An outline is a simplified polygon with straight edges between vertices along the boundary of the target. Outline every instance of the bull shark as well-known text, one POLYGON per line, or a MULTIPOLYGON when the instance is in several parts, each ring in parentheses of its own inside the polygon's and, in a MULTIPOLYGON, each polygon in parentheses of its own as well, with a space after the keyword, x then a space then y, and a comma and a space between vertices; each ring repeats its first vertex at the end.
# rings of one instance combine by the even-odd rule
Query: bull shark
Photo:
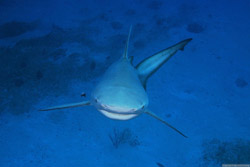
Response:
POLYGON ((39 111, 44 111, 77 107, 86 106, 92 105, 93 106, 104 115, 109 118, 117 120, 128 120, 138 116, 145 113, 154 118, 160 121, 177 132, 183 136, 187 138, 188 137, 164 120, 148 109, 148 105, 149 101, 146 91, 146 84, 149 77, 154 73, 167 61, 179 50, 183 51, 185 46, 193 39, 189 38, 184 40, 147 58, 140 62, 137 66, 133 66, 132 63, 133 57, 128 57, 128 48, 131 31, 133 27, 130 28, 124 52, 121 58, 110 66, 105 73, 101 81, 97 85, 91 95, 90 100, 81 102, 68 104, 42 109, 39 111))

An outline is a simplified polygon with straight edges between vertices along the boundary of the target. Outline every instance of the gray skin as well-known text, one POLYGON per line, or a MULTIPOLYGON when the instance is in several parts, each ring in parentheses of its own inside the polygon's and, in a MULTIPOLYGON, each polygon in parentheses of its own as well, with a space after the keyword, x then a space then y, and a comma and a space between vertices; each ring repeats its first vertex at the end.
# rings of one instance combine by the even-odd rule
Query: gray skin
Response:
POLYGON ((52 107, 39 110, 42 111, 70 108, 84 106, 88 105, 92 105, 99 111, 104 115, 109 118, 117 120, 128 120, 133 118, 143 113, 145 113, 155 118, 171 128, 183 136, 188 137, 168 123, 152 112, 148 108, 148 97, 146 91, 146 83, 148 78, 154 73, 170 58, 179 50, 183 50, 186 44, 191 41, 191 39, 187 39, 180 42, 149 57, 142 61, 135 68, 132 64, 133 57, 128 58, 127 54, 129 37, 130 39, 131 27, 130 30, 124 53, 122 57, 108 68, 103 77, 92 93, 90 100, 77 103, 73 103, 69 104, 52 107))
POLYGON ((136 117, 144 111, 148 105, 148 97, 146 92, 142 85, 140 80, 138 76, 137 70, 131 65, 127 58, 122 58, 112 65, 109 68, 104 75, 103 80, 99 83, 95 89, 92 94, 92 99, 91 103, 103 114, 108 117, 112 119, 123 120, 127 120, 136 117))

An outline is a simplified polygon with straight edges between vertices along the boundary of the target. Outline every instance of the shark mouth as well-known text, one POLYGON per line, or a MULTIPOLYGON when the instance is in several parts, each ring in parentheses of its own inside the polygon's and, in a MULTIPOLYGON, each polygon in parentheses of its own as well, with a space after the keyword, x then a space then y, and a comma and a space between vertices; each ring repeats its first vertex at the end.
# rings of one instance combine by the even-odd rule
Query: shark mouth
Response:
POLYGON ((93 102, 97 110, 101 112, 104 115, 109 118, 117 120, 128 120, 133 118, 141 114, 144 110, 144 106, 138 109, 136 108, 132 108, 116 106, 111 105, 103 104, 96 98, 94 98, 93 102))
POLYGON ((144 108, 143 106, 141 109, 138 110, 136 109, 122 108, 124 107, 111 106, 103 104, 101 104, 99 103, 97 108, 102 114, 109 118, 117 120, 126 120, 131 119, 137 116, 142 113, 142 112, 144 108))
POLYGON ((107 112, 118 114, 124 115, 133 114, 138 114, 142 113, 142 112, 144 108, 144 106, 143 106, 139 109, 131 108, 133 109, 129 108, 121 107, 117 106, 113 106, 102 104, 99 103, 98 106, 98 110, 105 110, 107 112))
POLYGON ((128 114, 132 114, 136 112, 136 109, 130 109, 121 107, 113 106, 106 105, 102 104, 100 104, 100 107, 105 110, 112 113, 122 114, 126 114, 124 115, 128 114))
POLYGON ((111 119, 120 120, 128 120, 133 118, 139 115, 139 113, 127 113, 111 112, 106 110, 100 109, 98 109, 102 114, 111 119))

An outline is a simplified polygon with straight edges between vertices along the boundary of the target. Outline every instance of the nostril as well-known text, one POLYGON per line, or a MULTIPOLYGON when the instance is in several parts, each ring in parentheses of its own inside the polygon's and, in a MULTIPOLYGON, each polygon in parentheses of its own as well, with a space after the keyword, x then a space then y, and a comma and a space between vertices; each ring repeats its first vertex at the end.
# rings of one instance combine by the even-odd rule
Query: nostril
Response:
POLYGON ((95 97, 94 101, 97 103, 98 103, 98 101, 95 97))

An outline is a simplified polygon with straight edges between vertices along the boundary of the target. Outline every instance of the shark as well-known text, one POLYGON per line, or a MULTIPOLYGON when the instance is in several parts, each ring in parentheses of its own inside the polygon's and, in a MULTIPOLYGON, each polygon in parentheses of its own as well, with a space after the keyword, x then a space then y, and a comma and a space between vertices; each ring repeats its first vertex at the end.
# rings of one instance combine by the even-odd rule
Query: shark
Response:
POLYGON ((129 41, 131 34, 132 27, 131 25, 123 54, 118 61, 115 62, 107 69, 99 83, 96 86, 92 92, 90 100, 56 106, 43 109, 40 109, 40 111, 44 111, 62 109, 77 107, 88 106, 93 106, 100 112, 107 117, 111 119, 118 120, 128 120, 136 117, 144 113, 158 120, 177 132, 181 135, 187 138, 183 133, 163 119, 150 110, 148 106, 149 102, 148 96, 146 92, 146 86, 148 78, 151 76, 179 50, 183 51, 185 46, 192 40, 192 38, 188 38, 149 57, 140 62, 138 65, 134 66, 132 62, 133 60, 133 56, 128 57, 128 49, 129 41))

